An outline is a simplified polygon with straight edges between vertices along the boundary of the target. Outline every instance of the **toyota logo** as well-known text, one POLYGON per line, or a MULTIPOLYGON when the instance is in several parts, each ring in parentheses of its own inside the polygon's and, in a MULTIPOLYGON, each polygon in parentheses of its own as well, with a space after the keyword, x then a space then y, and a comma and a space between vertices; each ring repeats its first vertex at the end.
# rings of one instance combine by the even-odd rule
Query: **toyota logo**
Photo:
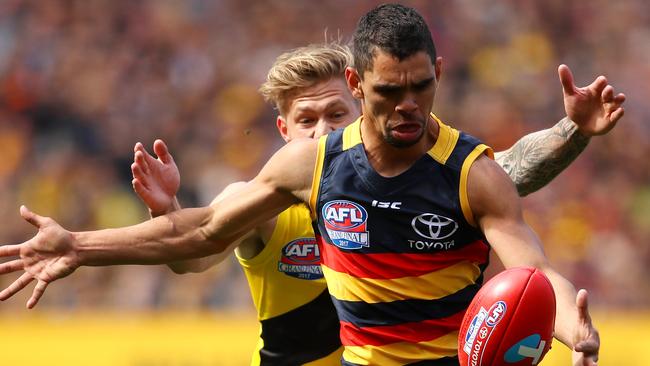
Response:
POLYGON ((441 240, 449 237, 454 234, 458 227, 458 224, 452 219, 442 216, 430 213, 424 213, 412 219, 412 227, 416 233, 425 238, 436 240, 441 240))

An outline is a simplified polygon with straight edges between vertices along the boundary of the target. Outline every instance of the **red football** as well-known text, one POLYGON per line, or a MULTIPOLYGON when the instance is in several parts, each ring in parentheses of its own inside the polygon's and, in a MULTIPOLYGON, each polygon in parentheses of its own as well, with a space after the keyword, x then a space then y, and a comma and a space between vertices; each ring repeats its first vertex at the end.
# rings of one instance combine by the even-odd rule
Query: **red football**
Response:
POLYGON ((459 335, 459 358, 461 366, 537 365, 551 347, 555 319, 556 299, 551 283, 541 271, 530 267, 521 267, 503 271, 486 283, 476 295, 470 305, 463 319, 459 335))

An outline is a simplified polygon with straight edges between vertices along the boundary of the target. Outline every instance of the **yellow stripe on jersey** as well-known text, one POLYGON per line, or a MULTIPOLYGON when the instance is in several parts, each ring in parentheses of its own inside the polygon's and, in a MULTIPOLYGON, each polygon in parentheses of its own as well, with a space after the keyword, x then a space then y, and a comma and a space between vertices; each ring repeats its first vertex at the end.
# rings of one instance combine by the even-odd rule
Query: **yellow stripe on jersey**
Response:
POLYGON ((423 360, 438 359, 445 357, 453 357, 457 355, 458 336, 458 332, 456 331, 430 341, 415 343, 400 342, 381 346, 347 346, 342 356, 346 361, 362 365, 374 365, 391 366, 403 365, 423 360))
POLYGON ((368 303, 376 303, 415 299, 430 300, 438 299, 454 293, 475 282, 481 273, 479 266, 475 263, 463 261, 440 270, 417 277, 405 277, 394 279, 374 279, 353 277, 348 274, 335 271, 325 265, 321 266, 324 274, 328 281, 328 287, 330 294, 339 300, 348 301, 362 301, 368 303))
POLYGON ((459 197, 463 214, 469 224, 475 227, 477 226, 469 202, 467 190, 467 186, 469 171, 473 163, 481 154, 485 153, 489 158, 494 159, 493 149, 483 144, 479 144, 467 157, 463 163, 461 173, 459 188, 459 197))
POLYGON ((433 114, 431 114, 431 118, 439 124, 439 135, 434 145, 427 153, 435 160, 444 165, 449 157, 450 157, 455 147, 460 135, 459 131, 446 125, 433 114))
POLYGON ((312 180, 312 184, 310 198, 309 202, 311 217, 312 220, 315 220, 317 216, 316 211, 317 200, 319 192, 321 178, 325 155, 326 143, 327 139, 327 135, 320 137, 318 143, 318 147, 316 159, 316 164, 314 168, 314 172, 312 180))
POLYGON ((358 144, 362 143, 361 135, 361 131, 360 129, 362 117, 359 117, 356 121, 344 129, 342 137, 342 150, 344 151, 358 144))

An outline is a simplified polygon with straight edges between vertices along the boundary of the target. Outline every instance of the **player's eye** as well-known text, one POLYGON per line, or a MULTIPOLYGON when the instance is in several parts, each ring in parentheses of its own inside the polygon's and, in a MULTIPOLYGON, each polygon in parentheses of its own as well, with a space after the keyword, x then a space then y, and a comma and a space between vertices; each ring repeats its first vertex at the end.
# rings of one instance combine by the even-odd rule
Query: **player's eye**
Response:
POLYGON ((311 124, 315 123, 315 120, 311 118, 302 118, 298 120, 299 125, 300 124, 307 125, 307 124, 311 124))
POLYGON ((341 119, 345 117, 348 114, 347 111, 339 111, 334 113, 330 116, 334 119, 341 119))

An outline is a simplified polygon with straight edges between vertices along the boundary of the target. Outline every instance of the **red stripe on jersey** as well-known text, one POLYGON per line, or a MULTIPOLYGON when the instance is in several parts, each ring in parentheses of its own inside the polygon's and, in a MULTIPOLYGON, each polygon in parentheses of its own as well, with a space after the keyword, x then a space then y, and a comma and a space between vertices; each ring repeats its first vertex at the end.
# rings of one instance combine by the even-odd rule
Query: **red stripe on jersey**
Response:
POLYGON ((341 328, 340 333, 343 346, 363 346, 367 345, 378 346, 399 342, 405 342, 416 343, 425 341, 429 341, 459 330, 465 312, 464 310, 446 318, 425 320, 420 322, 406 323, 388 326, 362 327, 358 327, 351 323, 340 321, 341 328))
POLYGON ((463 261, 469 261, 482 264, 487 262, 489 249, 488 245, 482 240, 478 240, 464 246, 460 249, 456 250, 443 251, 436 253, 367 253, 344 252, 333 245, 325 244, 321 236, 317 235, 317 239, 321 244, 321 251, 322 263, 334 271, 345 273, 358 278, 386 279, 421 276, 445 268, 463 261))

